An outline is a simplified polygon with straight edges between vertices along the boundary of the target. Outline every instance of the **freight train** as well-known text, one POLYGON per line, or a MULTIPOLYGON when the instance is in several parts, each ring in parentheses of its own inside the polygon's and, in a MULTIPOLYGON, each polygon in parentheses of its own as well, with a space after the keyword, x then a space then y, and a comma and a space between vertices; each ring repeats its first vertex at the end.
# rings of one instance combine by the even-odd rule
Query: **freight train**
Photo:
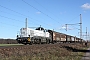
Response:
POLYGON ((41 27, 39 27, 35 29, 27 28, 22 28, 20 29, 20 33, 21 34, 17 35, 17 39, 16 39, 18 43, 25 44, 25 45, 28 44, 39 44, 46 43, 46 44, 60 42, 64 42, 62 43, 71 42, 69 43, 74 42, 81 42, 82 40, 82 39, 75 37, 77 36, 72 36, 58 32, 56 32, 52 30, 47 30, 41 27))

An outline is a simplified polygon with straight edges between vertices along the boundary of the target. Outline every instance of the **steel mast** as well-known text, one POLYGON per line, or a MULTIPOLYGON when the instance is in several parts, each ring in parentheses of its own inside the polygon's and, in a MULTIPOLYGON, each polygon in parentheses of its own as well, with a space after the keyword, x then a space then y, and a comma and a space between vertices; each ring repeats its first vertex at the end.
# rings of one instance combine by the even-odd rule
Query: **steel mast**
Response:
POLYGON ((80 37, 82 40, 82 18, 80 13, 80 37))
POLYGON ((26 37, 27 35, 27 27, 28 29, 27 24, 27 17, 26 20, 25 24, 26 32, 26 37))

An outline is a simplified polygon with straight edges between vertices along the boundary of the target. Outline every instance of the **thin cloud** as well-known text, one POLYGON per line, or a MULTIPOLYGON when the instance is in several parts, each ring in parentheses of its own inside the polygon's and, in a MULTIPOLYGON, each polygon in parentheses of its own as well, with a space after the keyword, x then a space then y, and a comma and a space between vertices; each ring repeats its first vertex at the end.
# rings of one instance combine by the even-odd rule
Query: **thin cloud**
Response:
POLYGON ((82 5, 81 8, 86 9, 90 9, 90 4, 88 3, 86 3, 82 5))
POLYGON ((37 14, 41 14, 41 12, 36 12, 37 14))
MULTIPOLYGON (((74 30, 75 28, 67 26, 67 30, 74 30)), ((60 30, 65 29, 66 31, 66 26, 64 24, 60 29, 59 27, 60 30)))
POLYGON ((65 10, 64 12, 60 12, 60 14, 65 14, 66 12, 65 10))

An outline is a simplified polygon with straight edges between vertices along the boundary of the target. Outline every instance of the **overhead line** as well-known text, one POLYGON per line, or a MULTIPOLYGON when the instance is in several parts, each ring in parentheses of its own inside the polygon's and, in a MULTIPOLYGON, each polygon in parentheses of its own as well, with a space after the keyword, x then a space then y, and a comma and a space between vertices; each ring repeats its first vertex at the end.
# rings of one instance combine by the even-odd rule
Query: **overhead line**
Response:
POLYGON ((0 23, 5 24, 10 26, 19 27, 19 26, 14 25, 6 23, 0 22, 0 23))
MULTIPOLYGON (((34 21, 34 19, 30 17, 20 13, 8 8, 1 5, 0 6, 2 7, 9 10, 21 15, 25 17, 25 16, 31 18, 29 19, 33 19, 34 21)), ((9 19, 10 19, 10 18, 3 16, 1 16, 9 19)), ((37 25, 39 25, 38 23, 37 25)), ((15 19, 14 18, 14 20, 15 20, 15 19)), ((34 24, 35 24, 35 23, 34 22, 34 24)))
MULTIPOLYGON (((36 3, 43 7, 41 4, 40 4, 35 0, 34 0, 36 3)), ((69 23, 73 20, 77 17, 79 16, 76 16, 75 18, 71 19, 69 23)), ((50 10, 49 12, 51 12, 50 10)), ((44 7, 44 9, 45 9, 45 8, 44 7)), ((46 8, 46 10, 47 10, 47 9, 46 8)), ((54 14, 53 13, 53 15, 54 15, 54 14)), ((73 25, 74 25, 74 24, 73 23, 73 25)))
POLYGON ((33 8, 37 10, 48 17, 54 21, 57 21, 51 17, 43 12, 36 8, 30 4, 23 0, 22 1, 33 8))
MULTIPOLYGON (((36 3, 38 3, 39 5, 42 6, 44 9, 48 10, 50 12, 53 13, 46 8, 37 2, 36 0, 34 0, 36 3)), ((59 19, 56 15, 52 14, 55 16, 59 19)), ((61 23, 57 21, 58 23, 61 23)), ((61 20, 62 20, 62 19, 61 20)), ((56 21, 56 20, 55 20, 56 21)))
POLYGON ((22 22, 22 21, 14 19, 7 17, 0 15, 1 17, 13 20, 22 22))
POLYGON ((9 10, 19 14, 24 16, 26 16, 22 14, 13 10, 8 8, 1 5, 0 6, 2 7, 9 10))
MULTIPOLYGON (((15 19, 14 19, 4 16, 0 15, 0 17, 6 18, 11 20, 18 21, 21 23, 22 22, 23 23, 25 23, 19 20, 15 19)), ((30 21, 29 23, 31 23, 30 21)), ((35 24, 34 22, 33 24, 35 24)))
MULTIPOLYGON (((6 13, 11 15, 18 16, 16 15, 3 11, 0 10, 0 12, 6 13)), ((20 17, 20 16, 19 15, 19 17, 20 17)))
MULTIPOLYGON (((76 17, 81 16, 79 15, 77 16, 69 21, 67 22, 69 23, 73 20, 77 18, 76 17)), ((71 23, 73 24, 67 24, 68 25, 73 25, 71 26, 75 25, 78 25, 80 23, 73 23, 75 24, 71 23)), ((65 23, 64 25, 66 25, 65 23)))
MULTIPOLYGON (((31 18, 29 19, 37 20, 30 17, 18 12, 8 8, 1 5, 0 6, 8 10, 12 11, 25 17, 25 16, 31 18)), ((36 22, 40 22, 42 23, 44 22, 38 21, 36 22)), ((42 24, 38 24, 36 25, 40 25, 42 24)), ((44 23, 44 24, 48 25, 45 23, 44 23)), ((34 22, 34 24, 35 24, 35 23, 34 22)))
POLYGON ((69 21, 68 20, 69 23, 74 20, 79 16, 81 15, 79 13, 79 15, 75 17, 69 21))

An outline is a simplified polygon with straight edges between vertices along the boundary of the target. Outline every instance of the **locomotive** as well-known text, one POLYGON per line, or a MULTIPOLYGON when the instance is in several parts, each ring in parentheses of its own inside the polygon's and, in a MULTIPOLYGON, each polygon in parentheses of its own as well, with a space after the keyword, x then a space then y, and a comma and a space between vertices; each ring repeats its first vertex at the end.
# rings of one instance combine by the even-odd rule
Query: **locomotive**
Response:
POLYGON ((18 43, 21 43, 26 45, 27 44, 32 44, 36 43, 34 44, 38 43, 36 44, 47 43, 48 44, 52 42, 52 39, 50 33, 48 32, 49 31, 41 27, 39 27, 35 29, 27 28, 22 28, 20 29, 20 33, 21 34, 17 35, 17 39, 16 39, 18 43))

